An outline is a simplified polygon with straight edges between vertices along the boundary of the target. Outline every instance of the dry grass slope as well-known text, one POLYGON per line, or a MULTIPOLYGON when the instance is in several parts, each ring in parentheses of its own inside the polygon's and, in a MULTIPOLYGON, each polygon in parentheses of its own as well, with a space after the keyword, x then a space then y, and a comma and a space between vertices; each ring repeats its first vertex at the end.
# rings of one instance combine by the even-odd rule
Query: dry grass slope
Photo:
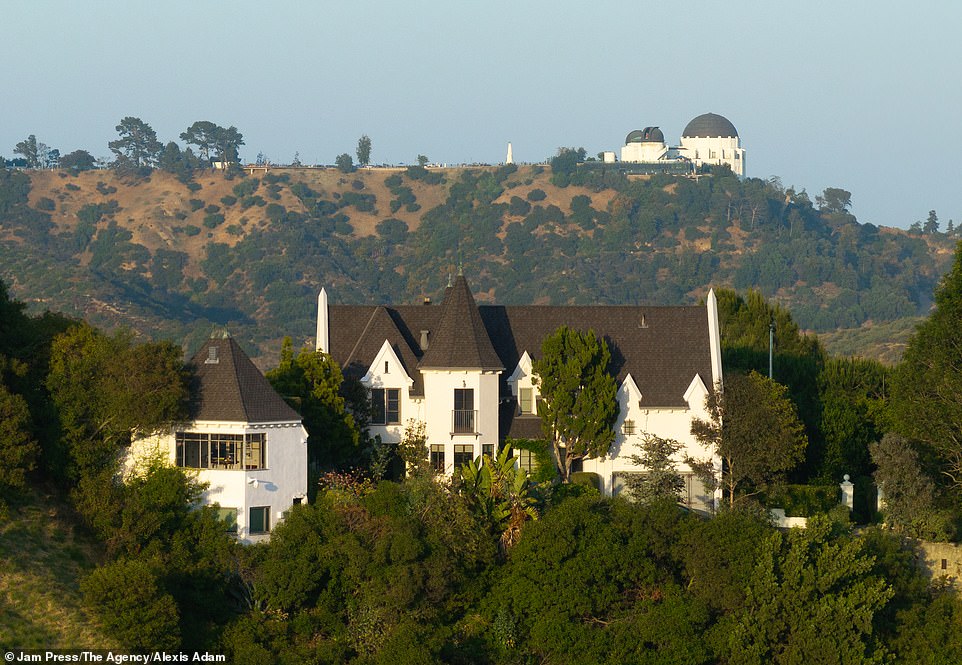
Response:
POLYGON ((83 609, 79 581, 93 568, 97 553, 95 546, 84 538, 65 515, 66 511, 54 498, 29 490, 13 505, 9 506, 7 515, 0 518, 0 648, 77 648, 96 649, 115 648, 119 646, 102 634, 92 619, 83 609))

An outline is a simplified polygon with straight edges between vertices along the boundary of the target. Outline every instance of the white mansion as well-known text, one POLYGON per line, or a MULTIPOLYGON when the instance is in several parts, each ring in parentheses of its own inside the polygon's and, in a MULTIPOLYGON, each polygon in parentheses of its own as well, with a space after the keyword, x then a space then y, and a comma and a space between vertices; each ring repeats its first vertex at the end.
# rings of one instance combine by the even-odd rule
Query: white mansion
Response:
MULTIPOLYGON (((465 278, 459 275, 445 292, 441 306, 330 305, 325 289, 319 294, 316 348, 337 360, 345 375, 357 377, 368 388, 375 409, 371 432, 387 442, 400 442, 408 420, 424 421, 430 457, 436 471, 449 474, 460 465, 483 454, 494 454, 507 438, 541 438, 541 424, 536 412, 538 390, 532 379, 532 361, 540 352, 543 339, 562 325, 582 330, 591 329, 606 340, 612 353, 611 371, 618 383, 619 414, 615 441, 605 457, 584 460, 581 470, 598 474, 604 494, 617 494, 622 488, 622 475, 644 471, 630 461, 645 432, 675 439, 686 445, 683 452, 700 459, 710 455, 690 434, 692 418, 708 418, 703 404, 710 391, 721 385, 722 373, 718 315, 714 292, 709 292, 705 306, 671 307, 623 306, 515 306, 477 305, 465 278)), ((708 496, 697 479, 678 458, 688 484, 683 501, 697 509, 708 509, 716 497, 708 496)))

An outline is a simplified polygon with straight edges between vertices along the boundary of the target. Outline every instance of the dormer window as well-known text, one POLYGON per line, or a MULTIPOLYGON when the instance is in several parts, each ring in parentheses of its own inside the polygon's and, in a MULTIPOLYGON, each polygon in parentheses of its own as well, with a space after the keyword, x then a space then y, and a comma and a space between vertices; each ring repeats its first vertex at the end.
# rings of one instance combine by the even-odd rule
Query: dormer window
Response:
POLYGON ((535 405, 533 397, 533 388, 529 388, 522 387, 518 389, 518 394, 519 414, 535 414, 535 405))

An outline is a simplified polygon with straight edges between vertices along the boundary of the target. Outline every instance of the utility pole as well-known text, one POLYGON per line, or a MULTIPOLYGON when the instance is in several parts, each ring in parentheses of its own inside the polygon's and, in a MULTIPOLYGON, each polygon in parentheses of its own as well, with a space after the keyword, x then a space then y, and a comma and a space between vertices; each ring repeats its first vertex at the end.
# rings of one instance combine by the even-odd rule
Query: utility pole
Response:
POLYGON ((769 351, 769 379, 773 381, 773 356, 774 340, 775 324, 774 319, 772 316, 770 319, 770 328, 769 351))

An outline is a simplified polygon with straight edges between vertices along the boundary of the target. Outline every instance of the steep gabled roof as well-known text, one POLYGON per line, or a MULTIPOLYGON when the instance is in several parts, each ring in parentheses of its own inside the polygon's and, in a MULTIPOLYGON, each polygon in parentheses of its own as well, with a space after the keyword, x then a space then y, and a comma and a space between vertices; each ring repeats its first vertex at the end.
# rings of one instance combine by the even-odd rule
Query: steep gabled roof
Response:
POLYGON ((232 337, 224 335, 208 339, 190 361, 192 373, 190 416, 192 420, 257 423, 301 421, 301 417, 281 398, 232 337))
POLYGON ((526 350, 533 359, 540 358, 542 341, 563 325, 582 331, 592 330, 607 342, 612 356, 609 371, 620 384, 630 373, 643 395, 643 405, 654 407, 685 407, 684 393, 697 373, 708 387, 712 382, 708 312, 705 306, 649 307, 645 306, 481 306, 479 311, 497 352, 505 366, 513 370, 526 350))
POLYGON ((441 318, 419 365, 419 369, 468 369, 499 370, 504 369, 504 365, 493 347, 465 277, 459 274, 451 287, 446 292, 441 308, 441 318))
POLYGON ((706 306, 654 307, 637 305, 615 306, 522 306, 476 305, 464 278, 460 276, 447 291, 442 305, 372 306, 329 305, 331 354, 347 376, 363 377, 387 339, 414 383, 410 394, 420 397, 424 394, 422 370, 448 368, 501 369, 501 396, 506 399, 512 394, 506 381, 526 350, 534 359, 540 357, 542 341, 562 324, 583 331, 590 329, 607 340, 612 356, 610 371, 620 384, 630 372, 642 395, 642 404, 652 407, 687 407, 684 396, 694 376, 699 375, 709 390, 713 388, 709 315, 706 306), (427 332, 428 349, 421 349, 422 330, 427 332))

